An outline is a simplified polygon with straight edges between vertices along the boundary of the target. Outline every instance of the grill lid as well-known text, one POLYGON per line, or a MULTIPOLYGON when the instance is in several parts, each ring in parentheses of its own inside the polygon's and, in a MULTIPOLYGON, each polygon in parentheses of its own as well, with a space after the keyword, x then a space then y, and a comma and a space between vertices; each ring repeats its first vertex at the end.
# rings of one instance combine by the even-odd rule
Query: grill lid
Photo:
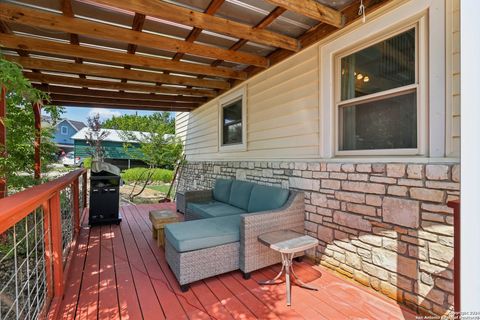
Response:
POLYGON ((108 163, 104 162, 96 161, 92 161, 92 164, 91 169, 92 175, 100 176, 120 176, 120 170, 118 167, 108 163))

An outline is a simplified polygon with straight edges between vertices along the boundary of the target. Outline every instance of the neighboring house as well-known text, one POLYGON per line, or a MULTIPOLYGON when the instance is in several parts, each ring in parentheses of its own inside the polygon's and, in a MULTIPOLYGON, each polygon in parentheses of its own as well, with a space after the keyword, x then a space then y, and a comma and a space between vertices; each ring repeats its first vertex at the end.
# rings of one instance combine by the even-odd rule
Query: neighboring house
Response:
POLYGON ((233 178, 305 191, 305 232, 319 239, 321 246, 307 254, 316 261, 419 311, 426 310, 441 315, 453 306, 453 214, 446 202, 459 197, 460 115, 460 26, 459 1, 434 1, 412 0, 392 2, 377 11, 364 23, 358 21, 272 67, 190 112, 176 113, 176 133, 184 142, 187 162, 182 171, 177 190, 210 188, 216 178, 233 178))
MULTIPOLYGON (((126 131, 110 129, 103 129, 101 130, 109 133, 102 142, 102 146, 104 149, 106 162, 114 164, 122 168, 129 168, 132 166, 145 166, 144 162, 142 161, 143 155, 140 149, 140 142, 143 136, 150 134, 149 133, 133 131, 126 131)), ((87 142, 87 138, 89 133, 89 128, 87 126, 71 137, 74 142, 74 153, 75 157, 85 158, 90 157, 93 149, 87 142)))
POLYGON ((78 131, 86 127, 86 124, 80 121, 75 121, 67 119, 63 119, 57 123, 56 128, 54 135, 54 141, 58 147, 66 153, 73 150, 74 146, 74 142, 72 138, 78 131))

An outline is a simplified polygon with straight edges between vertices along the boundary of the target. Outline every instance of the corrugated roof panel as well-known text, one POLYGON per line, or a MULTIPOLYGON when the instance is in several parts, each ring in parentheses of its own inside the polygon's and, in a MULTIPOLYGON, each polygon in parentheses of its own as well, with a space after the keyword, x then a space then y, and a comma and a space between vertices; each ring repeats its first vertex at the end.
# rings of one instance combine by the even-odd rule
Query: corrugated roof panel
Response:
POLYGON ((134 13, 118 9, 112 9, 106 6, 100 5, 93 2, 82 0, 78 0, 76 1, 72 1, 72 6, 75 16, 87 17, 94 20, 112 23, 116 25, 120 25, 126 27, 131 27, 133 22, 134 13))
POLYGON ((4 1, 6 2, 19 5, 28 6, 33 8, 42 9, 49 11, 56 12, 61 12, 61 1, 49 0, 23 0, 21 1, 9 0, 4 1))
POLYGON ((152 33, 167 36, 184 40, 190 32, 192 28, 187 26, 184 26, 179 24, 161 20, 153 17, 147 16, 142 30, 152 33))
POLYGON ((40 37, 47 38, 46 40, 57 40, 65 42, 70 40, 69 34, 64 32, 58 31, 52 31, 52 30, 28 26, 8 21, 8 25, 14 33, 18 33, 20 35, 32 36, 36 36, 40 37))

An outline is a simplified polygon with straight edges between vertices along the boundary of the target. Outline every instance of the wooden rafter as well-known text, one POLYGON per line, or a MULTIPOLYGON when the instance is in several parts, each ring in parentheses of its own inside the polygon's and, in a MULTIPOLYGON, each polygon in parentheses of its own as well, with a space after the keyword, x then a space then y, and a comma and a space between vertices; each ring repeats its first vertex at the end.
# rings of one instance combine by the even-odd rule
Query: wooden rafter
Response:
POLYGON ((128 1, 108 0, 95 0, 95 2, 109 6, 153 16, 158 18, 202 29, 209 30, 241 39, 247 39, 251 41, 275 47, 282 48, 296 52, 300 50, 299 42, 296 39, 277 33, 266 30, 257 30, 253 27, 245 24, 195 11, 182 7, 162 1, 152 0, 132 0, 128 1))
MULTIPOLYGON (((5 3, 0 3, 0 20, 13 22, 35 27, 45 28, 51 30, 79 34, 94 38, 118 42, 119 41, 129 44, 129 52, 134 52, 133 47, 139 45, 152 48, 174 52, 182 52, 198 56, 217 59, 222 59, 233 62, 258 66, 264 68, 269 66, 268 59, 260 56, 247 53, 236 52, 206 45, 192 43, 159 35, 151 34, 134 30, 130 30, 102 23, 50 13, 42 11, 5 3)), ((141 19, 137 17, 136 26, 139 26, 141 19)), ((141 17, 138 13, 136 16, 141 17)))
MULTIPOLYGON (((142 14, 135 13, 132 24, 132 30, 134 31, 141 32, 146 18, 146 16, 142 14)), ((131 54, 135 54, 138 45, 132 43, 128 43, 127 49, 127 53, 131 54)), ((131 65, 124 65, 124 68, 127 70, 131 69, 131 65)), ((127 83, 127 79, 123 78, 125 79, 120 80, 125 83, 126 81, 127 83)))
POLYGON ((79 46, 52 41, 37 39, 29 37, 9 35, 3 35, 0 39, 0 45, 9 48, 52 54, 71 57, 79 57, 107 63, 116 63, 127 64, 142 67, 163 70, 173 71, 178 73, 197 74, 202 74, 220 77, 240 79, 246 79, 246 73, 224 68, 218 68, 192 63, 173 61, 154 57, 139 55, 133 55, 126 53, 117 52, 94 48, 79 46))
MULTIPOLYGON (((277 7, 272 11, 254 27, 257 29, 263 29, 265 28, 272 23, 277 18, 281 15, 287 10, 281 7, 277 7)), ((238 50, 245 45, 248 41, 249 40, 243 39, 239 39, 238 41, 229 48, 229 50, 236 51, 238 50)), ((224 60, 218 59, 211 63, 211 66, 217 66, 221 64, 224 60)))
POLYGON ((96 97, 100 98, 123 99, 140 101, 138 100, 153 101, 165 101, 186 102, 190 102, 200 104, 206 102, 207 98, 187 96, 167 95, 156 94, 152 93, 146 94, 139 93, 121 92, 108 91, 104 90, 83 89, 49 85, 33 85, 38 89, 53 94, 80 96, 95 98, 96 97))
MULTIPOLYGON (((217 11, 224 2, 226 0, 212 0, 206 10, 205 9, 205 14, 212 15, 217 11)), ((198 38, 203 30, 203 29, 196 27, 194 27, 186 38, 185 41, 191 43, 195 42, 198 38)), ((173 58, 172 59, 172 60, 179 61, 183 57, 185 53, 183 52, 177 52, 173 58)))
MULTIPOLYGON (((335 32, 339 29, 329 24, 320 23, 320 24, 314 27, 299 37, 302 48, 306 48, 335 32)), ((354 2, 343 9, 342 13, 345 17, 345 26, 350 24, 360 18, 358 15, 358 3, 354 2)), ((276 64, 291 56, 293 53, 287 50, 279 49, 271 53, 268 57, 272 65, 276 64)), ((368 11, 371 12, 378 9, 393 0, 364 0, 364 4, 368 11)), ((254 66, 250 66, 244 70, 248 73, 248 77, 251 77, 264 70, 254 66)), ((235 85, 241 83, 241 81, 236 81, 235 85)))
POLYGON ((296 13, 339 28, 343 27, 345 21, 344 17, 341 12, 338 11, 320 3, 314 0, 266 0, 274 5, 279 6, 285 9, 296 13))
POLYGON ((80 64, 42 59, 10 56, 6 55, 5 58, 10 61, 17 63, 27 69, 32 69, 45 70, 73 74, 79 74, 118 79, 125 79, 137 81, 154 82, 161 82, 171 84, 199 87, 218 89, 226 89, 230 88, 230 84, 224 81, 197 79, 197 78, 177 76, 151 72, 134 70, 127 70, 118 68, 94 65, 86 64, 80 64))
POLYGON ((212 90, 194 89, 190 89, 173 87, 161 86, 163 87, 131 83, 126 83, 88 79, 81 79, 73 77, 69 77, 46 74, 38 74, 30 72, 24 72, 25 76, 33 82, 39 83, 45 83, 61 85, 95 88, 100 89, 121 90, 141 92, 146 92, 170 94, 178 94, 195 96, 206 97, 216 97, 216 92, 212 90))
MULTIPOLYGON (((74 14, 72 5, 71 0, 60 0, 61 8, 64 15, 68 17, 74 17, 74 14)), ((80 45, 79 38, 78 34, 74 33, 70 33, 70 43, 73 45, 80 45)), ((79 64, 83 63, 83 59, 76 57, 75 62, 79 64)), ((85 75, 81 74, 78 76, 81 78, 85 78, 85 75)))
POLYGON ((105 105, 111 104, 127 106, 152 107, 176 107, 186 109, 192 109, 198 107, 198 104, 189 102, 181 103, 170 101, 154 101, 140 100, 140 101, 124 99, 106 98, 78 96, 66 95, 55 94, 51 94, 51 100, 55 101, 74 102, 100 104, 105 105))
POLYGON ((90 108, 94 107, 99 108, 129 109, 137 109, 141 108, 142 110, 161 111, 182 112, 186 112, 190 111, 195 108, 185 108, 170 106, 141 106, 137 104, 118 104, 114 101, 106 103, 99 103, 95 101, 87 102, 83 101, 68 101, 52 100, 50 103, 54 105, 74 107, 85 107, 90 108))

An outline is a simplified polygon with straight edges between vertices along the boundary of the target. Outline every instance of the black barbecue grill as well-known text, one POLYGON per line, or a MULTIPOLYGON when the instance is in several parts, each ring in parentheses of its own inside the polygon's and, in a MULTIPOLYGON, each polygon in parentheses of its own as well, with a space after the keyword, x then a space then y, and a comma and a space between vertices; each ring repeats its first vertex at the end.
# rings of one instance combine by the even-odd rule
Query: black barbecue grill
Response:
POLYGON ((119 212, 119 207, 120 201, 119 190, 121 181, 120 172, 118 168, 111 165, 99 162, 101 163, 93 163, 90 178, 90 199, 89 224, 91 225, 115 223, 117 224, 121 222, 121 218, 119 212))

